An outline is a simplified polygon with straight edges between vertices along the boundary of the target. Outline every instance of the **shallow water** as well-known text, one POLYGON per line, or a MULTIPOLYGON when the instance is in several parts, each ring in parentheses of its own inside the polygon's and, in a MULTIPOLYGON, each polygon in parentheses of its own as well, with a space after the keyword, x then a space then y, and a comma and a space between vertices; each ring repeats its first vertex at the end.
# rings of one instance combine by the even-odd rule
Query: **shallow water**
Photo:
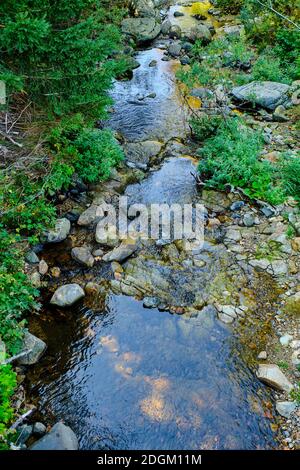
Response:
POLYGON ((175 137, 183 138, 187 130, 186 113, 180 101, 180 97, 175 82, 174 70, 175 66, 174 61, 162 61, 164 50, 157 48, 139 52, 136 56, 137 61, 140 63, 140 67, 134 70, 132 79, 128 81, 116 81, 112 96, 115 104, 108 125, 123 135, 127 140, 132 141, 154 140, 165 141, 175 137), (156 65, 152 67, 148 66, 153 60, 158 61, 156 65), (155 97, 148 97, 155 92, 155 97))
POLYGON ((193 175, 197 172, 194 162, 188 158, 179 157, 181 158, 170 158, 164 162, 161 168, 157 171, 151 173, 149 177, 142 181, 141 183, 128 186, 125 193, 129 198, 129 204, 139 203, 144 204, 155 204, 191 203, 197 193, 195 179, 193 175))
POLYGON ((188 319, 154 309, 150 310, 143 308, 142 303, 129 297, 110 295, 104 312, 94 313, 85 309, 70 312, 67 321, 54 320, 55 314, 49 312, 39 324, 40 333, 48 338, 49 352, 32 374, 31 380, 34 385, 30 394, 39 397, 42 411, 63 420, 70 425, 80 439, 80 446, 84 449, 238 449, 270 448, 274 444, 269 420, 264 417, 263 400, 269 400, 268 394, 261 391, 261 385, 239 358, 238 344, 232 337, 232 333, 209 313, 188 319))

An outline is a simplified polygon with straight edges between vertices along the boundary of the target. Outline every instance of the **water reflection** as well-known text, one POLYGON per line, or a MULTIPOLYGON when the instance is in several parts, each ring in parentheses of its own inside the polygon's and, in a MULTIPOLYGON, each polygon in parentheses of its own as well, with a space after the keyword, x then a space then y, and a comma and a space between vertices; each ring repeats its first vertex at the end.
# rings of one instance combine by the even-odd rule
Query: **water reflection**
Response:
POLYGON ((132 80, 128 81, 116 81, 112 95, 114 102, 114 109, 110 119, 108 125, 117 131, 121 132, 125 138, 131 141, 140 141, 148 139, 154 140, 165 141, 173 137, 178 137, 183 138, 187 128, 185 112, 178 96, 175 83, 174 70, 175 65, 173 61, 163 61, 164 51, 158 48, 148 50, 137 53, 136 59, 141 64, 134 72, 132 80))
POLYGON ((40 409, 69 424, 79 437, 81 449, 197 449, 201 448, 240 449, 270 448, 273 443, 270 421, 264 417, 263 399, 268 399, 267 392, 261 391, 259 382, 231 350, 238 345, 232 342, 232 333, 209 314, 201 314, 195 318, 186 318, 143 308, 141 303, 129 297, 110 295, 105 311, 95 315, 90 311, 72 311, 68 320, 58 326, 52 313, 52 321, 46 316, 43 322, 39 321, 40 332, 49 344, 49 354, 31 372, 32 393, 40 398, 40 409), (66 339, 58 344, 55 332, 66 339), (86 323, 95 334, 86 334, 86 323))

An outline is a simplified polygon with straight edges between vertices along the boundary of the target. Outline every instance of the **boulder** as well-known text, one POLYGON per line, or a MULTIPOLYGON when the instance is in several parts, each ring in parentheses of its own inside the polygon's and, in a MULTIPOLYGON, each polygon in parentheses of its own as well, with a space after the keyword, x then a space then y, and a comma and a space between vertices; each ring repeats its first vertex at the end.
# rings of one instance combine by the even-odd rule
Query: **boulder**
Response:
POLYGON ((192 30, 185 32, 185 36, 189 41, 193 43, 197 41, 197 40, 201 40, 203 43, 207 44, 212 40, 212 36, 210 31, 208 27, 204 24, 200 24, 190 29, 192 30))
POLYGON ((291 414, 295 411, 297 407, 297 404, 294 400, 293 402, 287 401, 276 401, 276 409, 278 413, 282 416, 286 418, 289 418, 291 414))
POLYGON ((53 426, 50 432, 33 444, 29 449, 38 451, 43 450, 49 451, 54 450, 78 450, 78 441, 76 436, 72 429, 60 422, 53 426))
POLYGON ((168 19, 164 21, 161 26, 161 33, 164 35, 168 35, 172 26, 171 22, 168 19))
POLYGON ((137 249, 137 244, 133 242, 132 243, 128 243, 122 242, 121 245, 110 252, 103 256, 103 261, 108 262, 116 261, 120 262, 126 259, 134 253, 137 249))
POLYGON ((91 253, 90 249, 87 247, 83 246, 81 247, 74 247, 71 252, 71 254, 72 258, 81 264, 91 268, 94 264, 94 258, 91 253))
POLYGON ((147 17, 151 18, 155 16, 156 13, 155 8, 154 2, 151 0, 135 0, 134 4, 135 10, 135 16, 142 17, 147 17))
POLYGON ((96 231, 95 236, 96 242, 102 245, 106 245, 110 247, 114 247, 118 244, 119 240, 117 234, 117 230, 116 226, 112 224, 107 226, 103 229, 102 223, 99 223, 96 228, 96 231))
POLYGON ((155 39, 160 33, 161 29, 161 25, 157 22, 155 18, 127 18, 122 21, 122 30, 123 34, 126 34, 133 37, 139 44, 151 41, 155 39))
POLYGON ((129 143, 124 146, 125 153, 128 160, 138 165, 140 164, 148 166, 150 159, 156 156, 160 153, 162 146, 161 142, 156 141, 152 141, 148 141, 129 143))
POLYGON ((179 43, 175 42, 169 45, 168 52, 172 57, 178 57, 180 55, 181 51, 181 45, 179 43))
POLYGON ((18 359, 18 364, 23 365, 31 365, 37 363, 45 351, 47 347, 45 342, 35 336, 27 331, 26 331, 24 335, 22 340, 22 344, 20 353, 27 351, 31 351, 25 355, 18 359))
POLYGON ((33 434, 38 437, 44 436, 46 433, 47 429, 45 425, 43 423, 39 422, 35 422, 33 426, 33 434))
POLYGON ((271 387, 277 390, 289 392, 294 388, 292 384, 283 373, 277 365, 273 364, 260 364, 257 373, 257 378, 271 387))
POLYGON ((233 88, 231 92, 234 98, 239 101, 246 102, 250 102, 269 110, 275 110, 279 105, 283 104, 288 101, 288 93, 290 89, 288 85, 281 83, 267 81, 261 82, 255 81, 248 84, 241 86, 233 88))
POLYGON ((71 224, 69 220, 65 218, 61 218, 56 221, 55 227, 54 229, 47 232, 47 242, 50 243, 58 243, 66 239, 69 233, 71 228, 71 224))
POLYGON ((97 212, 98 206, 94 204, 93 204, 85 210, 80 216, 77 222, 78 225, 83 226, 88 226, 93 224, 97 222, 100 217, 97 216, 97 212))
POLYGON ((50 301, 51 304, 61 307, 67 307, 71 306, 85 296, 84 291, 78 284, 74 283, 72 284, 67 284, 60 287, 56 290, 52 297, 50 301))

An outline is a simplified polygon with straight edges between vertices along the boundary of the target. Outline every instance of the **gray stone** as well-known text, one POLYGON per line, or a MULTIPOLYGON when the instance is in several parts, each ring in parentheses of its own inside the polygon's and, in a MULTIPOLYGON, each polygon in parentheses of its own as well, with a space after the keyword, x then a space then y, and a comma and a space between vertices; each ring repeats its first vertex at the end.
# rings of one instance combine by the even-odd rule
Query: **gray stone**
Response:
POLYGON ((37 363, 45 351, 47 347, 45 342, 35 336, 27 331, 26 331, 23 336, 21 349, 20 353, 24 352, 29 351, 26 355, 18 359, 18 364, 23 365, 31 365, 37 363))
POLYGON ((233 203, 230 207, 231 211, 240 211, 245 205, 244 201, 237 201, 233 203))
POLYGON ((232 88, 232 94, 237 100, 245 102, 250 102, 258 105, 266 109, 275 110, 278 105, 285 103, 288 99, 288 92, 290 88, 288 85, 280 83, 268 81, 260 82, 256 81, 243 86, 232 88))
POLYGON ((104 230, 103 225, 101 222, 97 224, 95 236, 96 242, 102 245, 105 245, 111 247, 115 247, 119 242, 116 231, 116 228, 114 224, 108 225, 104 230))
POLYGON ((293 336, 289 334, 284 334, 286 335, 281 336, 279 340, 282 346, 288 346, 290 342, 293 338, 293 336))
POLYGON ((188 31, 185 33, 185 37, 191 42, 193 43, 197 41, 198 40, 200 40, 206 44, 212 40, 212 36, 210 31, 208 27, 207 26, 202 24, 198 24, 198 25, 192 28, 188 31))
POLYGON ((154 39, 158 36, 161 31, 161 26, 154 17, 150 18, 127 18, 122 21, 122 30, 123 34, 131 35, 139 44, 150 41, 154 39))
POLYGON ((150 18, 155 16, 156 15, 154 2, 151 0, 135 0, 134 3, 135 15, 141 17, 148 17, 150 18))
POLYGON ((276 409, 278 413, 282 416, 286 418, 289 418, 291 414, 295 411, 297 407, 297 404, 294 400, 293 402, 287 401, 276 401, 276 409))
POLYGON ((170 20, 166 19, 168 20, 165 20, 162 24, 161 29, 161 33, 164 35, 168 35, 171 29, 172 25, 170 21, 170 20))
POLYGON ((238 37, 240 36, 243 31, 244 33, 244 27, 241 25, 234 25, 230 26, 224 26, 223 30, 225 35, 227 36, 231 36, 238 37))
POLYGON ((124 149, 127 159, 131 162, 137 164, 142 164, 146 166, 149 164, 150 160, 159 154, 162 148, 162 144, 157 141, 152 141, 148 141, 129 143, 124 145, 124 149))
POLYGON ((225 314, 227 313, 220 312, 218 313, 218 317, 223 323, 228 324, 230 324, 234 322, 234 318, 232 316, 225 314))
POLYGON ((39 263, 39 272, 41 275, 45 275, 48 271, 48 265, 45 260, 41 260, 39 263))
POLYGON ((246 227, 251 227, 255 224, 255 220, 254 216, 250 213, 246 213, 243 218, 243 222, 246 227))
POLYGON ((102 257, 104 253, 102 249, 98 249, 94 250, 92 254, 93 254, 94 257, 102 257))
POLYGON ((174 14, 175 19, 176 17, 180 17, 184 16, 184 13, 179 11, 175 11, 174 14))
POLYGON ((38 437, 44 436, 45 435, 47 430, 46 426, 43 423, 39 422, 35 422, 33 426, 33 434, 38 437))
POLYGON ((94 264, 94 258, 91 253, 90 249, 87 247, 81 246, 83 247, 74 247, 71 252, 71 254, 72 258, 81 264, 91 268, 94 264))
POLYGON ((285 114, 286 110, 283 105, 278 105, 280 106, 277 106, 273 114, 273 121, 278 122, 285 122, 289 121, 289 119, 285 114))
POLYGON ((128 243, 123 242, 121 245, 110 252, 103 256, 103 261, 107 262, 118 261, 118 262, 122 261, 126 259, 134 253, 137 249, 137 244, 135 243, 128 243))
POLYGON ((169 28, 169 33, 168 33, 170 38, 173 39, 180 39, 182 34, 182 30, 181 30, 180 26, 176 25, 172 25, 170 29, 169 28))
POLYGON ((267 358, 267 353, 266 351, 262 351, 258 354, 257 358, 260 360, 266 360, 267 358))
POLYGON ((30 276, 31 283, 33 287, 38 288, 42 287, 41 286, 41 276, 39 272, 33 272, 30 276))
POLYGON ((295 350, 292 354, 291 361, 293 365, 297 367, 298 366, 300 365, 300 348, 299 350, 295 350))
POLYGON ((273 364, 260 364, 258 369, 257 374, 258 379, 275 389, 278 390, 289 392, 293 389, 293 386, 277 365, 273 364))
POLYGON ((51 304, 61 307, 67 307, 71 306, 85 296, 84 291, 78 284, 74 283, 72 284, 67 284, 60 287, 56 290, 52 297, 50 301, 51 304))
POLYGON ((288 272, 288 267, 287 263, 283 260, 277 260, 272 262, 270 267, 270 271, 272 271, 275 276, 279 276, 286 275, 288 272))
POLYGON ((77 222, 78 225, 83 226, 88 226, 93 224, 100 220, 101 217, 97 216, 98 206, 98 205, 93 204, 83 212, 80 216, 77 222))
POLYGON ((30 251, 26 253, 25 258, 26 261, 31 264, 35 264, 39 263, 39 259, 35 252, 34 251, 30 251))
POLYGON ((69 220, 65 218, 61 218, 56 221, 55 228, 47 233, 47 242, 50 243, 58 243, 66 239, 69 233, 71 228, 71 224, 69 220))
POLYGON ((169 54, 174 57, 178 57, 180 55, 181 51, 181 45, 178 43, 175 42, 171 44, 168 49, 169 54))
POLYGON ((156 297, 145 297, 143 300, 143 306, 146 308, 157 308, 159 306, 160 302, 160 300, 156 297))
POLYGON ((264 206, 265 207, 261 208, 261 212, 265 215, 265 217, 269 218, 275 215, 275 211, 270 207, 264 206))
POLYGON ((30 450, 44 450, 48 451, 53 450, 78 450, 78 441, 76 436, 72 429, 60 422, 55 424, 49 433, 47 434, 30 447, 30 450))

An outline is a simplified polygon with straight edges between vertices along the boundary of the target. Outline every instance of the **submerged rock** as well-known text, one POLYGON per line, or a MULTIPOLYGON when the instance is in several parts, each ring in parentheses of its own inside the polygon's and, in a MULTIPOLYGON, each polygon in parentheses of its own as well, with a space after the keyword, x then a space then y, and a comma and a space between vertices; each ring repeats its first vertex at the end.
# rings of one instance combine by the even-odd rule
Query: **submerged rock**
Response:
POLYGON ((148 141, 129 143, 124 146, 125 153, 129 161, 134 163, 138 165, 142 164, 148 166, 150 159, 158 155, 162 148, 162 144, 157 141, 152 141, 148 141))
POLYGON ((60 422, 55 424, 49 433, 47 434, 30 447, 30 450, 44 450, 48 451, 53 450, 78 450, 78 441, 76 436, 72 429, 60 422))
POLYGON ((61 218, 56 221, 55 228, 47 233, 47 242, 50 243, 58 243, 66 239, 69 233, 71 228, 71 224, 69 220, 65 218, 61 218))
POLYGON ((287 84, 280 83, 268 81, 261 82, 255 81, 248 84, 241 86, 233 88, 231 93, 237 100, 245 102, 250 102, 270 110, 275 110, 279 105, 284 103, 288 101, 288 92, 290 88, 287 84))
POLYGON ((67 284, 60 287, 56 290, 52 297, 50 301, 51 304, 61 307, 66 307, 71 306, 85 296, 84 291, 78 284, 74 283, 72 284, 67 284))
POLYGON ((46 343, 32 334, 26 331, 22 341, 22 345, 20 353, 27 351, 31 351, 24 356, 18 359, 18 364, 23 365, 31 365, 37 363, 45 351, 47 347, 46 343))
POLYGON ((28 251, 30 252, 26 253, 25 258, 26 261, 31 264, 35 264, 39 263, 39 259, 35 252, 33 251, 28 251))
POLYGON ((293 388, 293 386, 277 365, 273 364, 260 364, 257 373, 257 377, 263 382, 275 389, 283 391, 290 392, 293 388))

